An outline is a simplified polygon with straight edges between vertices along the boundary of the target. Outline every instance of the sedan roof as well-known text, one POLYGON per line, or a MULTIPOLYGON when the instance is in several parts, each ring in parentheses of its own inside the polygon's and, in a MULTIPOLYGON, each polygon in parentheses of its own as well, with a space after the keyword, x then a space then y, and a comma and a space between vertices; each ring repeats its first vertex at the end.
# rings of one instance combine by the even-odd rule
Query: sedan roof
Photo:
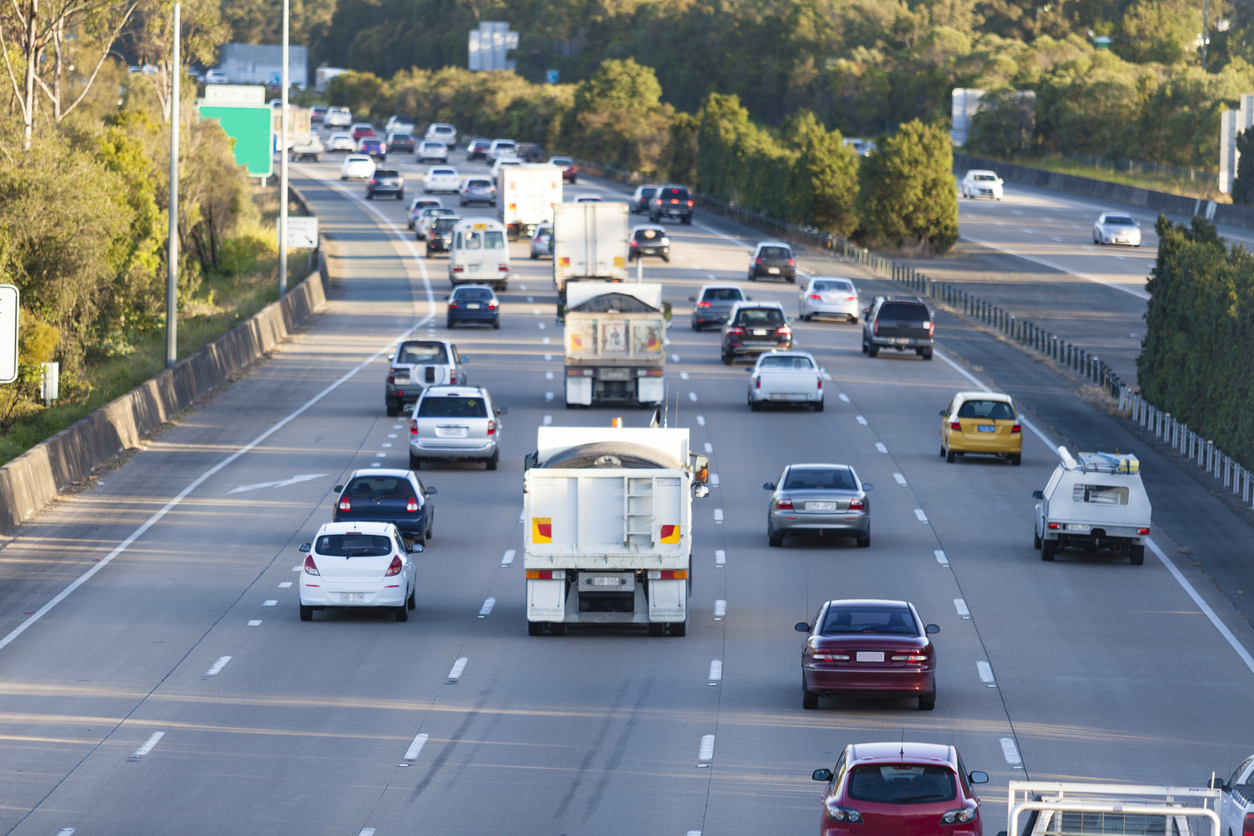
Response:
POLYGON ((877 760, 901 760, 904 756, 905 760, 926 760, 955 766, 952 746, 937 744, 909 742, 883 742, 881 743, 864 743, 854 744, 851 750, 851 754, 855 763, 877 760))

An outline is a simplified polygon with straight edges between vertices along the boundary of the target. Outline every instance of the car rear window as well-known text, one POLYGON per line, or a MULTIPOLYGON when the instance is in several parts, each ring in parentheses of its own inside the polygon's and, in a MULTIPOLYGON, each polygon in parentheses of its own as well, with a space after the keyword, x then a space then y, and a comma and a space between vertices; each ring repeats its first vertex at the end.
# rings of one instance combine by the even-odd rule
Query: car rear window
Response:
POLYGON ((483 179, 472 179, 467 182, 467 187, 472 188, 484 188, 489 187, 492 185, 491 181, 483 179))
POLYGON ((641 199, 647 199, 651 198, 656 194, 657 190, 655 187, 646 187, 642 188, 640 193, 641 199))
POLYGON ((820 634, 830 636, 852 634, 895 635, 917 637, 918 631, 912 615, 909 610, 903 607, 869 606, 865 607, 844 606, 828 608, 820 634))
POLYGON ((783 490, 805 490, 809 489, 826 490, 857 490, 857 485, 852 473, 848 468, 840 467, 829 467, 825 468, 807 467, 801 468, 795 467, 790 470, 783 490))
POLYGON ((406 344, 398 355, 397 362, 403 364, 417 364, 448 363, 446 346, 439 343, 423 344, 406 344))
POLYGON ((930 317, 928 309, 922 304, 899 302, 888 302, 881 307, 877 315, 878 319, 923 323, 928 321, 930 317))
POLYGON ((771 308, 749 308, 740 310, 737 319, 737 324, 749 326, 781 326, 786 323, 782 310, 771 308))
POLYGON ((992 420, 1013 420, 1015 416, 1010 404, 1002 401, 986 400, 967 400, 959 407, 958 418, 982 418, 992 420))
POLYGON ((485 400, 478 397, 470 397, 435 395, 427 395, 422 398, 418 408, 417 417, 450 418, 484 418, 488 417, 485 400))
POLYGON ((394 170, 376 169, 375 174, 375 178, 395 178, 400 176, 398 171, 394 170))
POLYGON ((686 201, 689 197, 687 189, 683 188, 665 188, 661 190, 660 197, 664 199, 678 199, 686 201))
POLYGON ((662 231, 655 229, 640 229, 635 232, 635 238, 638 240, 650 240, 663 237, 665 235, 662 231))
POLYGON ((460 218, 456 217, 436 217, 431 226, 434 231, 445 231, 453 229, 460 218))
POLYGON ((453 298, 459 301, 490 301, 492 297, 491 291, 485 288, 459 288, 453 293, 453 298))
POLYGON ((411 135, 407 133, 393 133, 393 140, 408 141, 412 139, 411 135))
POLYGON ((845 281, 816 281, 813 286, 813 290, 817 292, 837 292, 842 291, 851 293, 855 291, 852 283, 845 281))
POLYGON ((1135 224, 1134 220, 1130 217, 1124 216, 1107 216, 1105 222, 1107 225, 1122 226, 1134 226, 1135 224))
POLYGON ((734 301, 743 301, 744 297, 740 290, 735 288, 712 288, 705 291, 703 295, 703 301, 717 302, 734 301))
POLYGON ((437 125, 433 129, 435 133, 448 134, 453 133, 454 129, 448 126, 437 125))
POLYGON ((848 795, 853 799, 872 802, 897 804, 930 803, 952 800, 956 797, 956 783, 953 771, 943 766, 895 763, 880 765, 858 765, 851 770, 847 786, 848 795))
POLYGON ((1129 500, 1129 488, 1122 486, 1088 485, 1077 484, 1073 488, 1073 501, 1092 504, 1109 505, 1127 505, 1129 500))
POLYGON ((433 168, 428 172, 434 176, 447 176, 451 175, 455 176, 457 172, 455 169, 447 168, 433 168))
POLYGON ((401 498, 405 499, 415 496, 412 485, 406 478, 399 476, 381 476, 358 477, 352 480, 345 488, 344 495, 350 498, 374 499, 389 498, 401 498))
POLYGON ((329 556, 348 557, 386 556, 393 551, 393 541, 388 536, 356 533, 345 534, 325 535, 318 538, 315 549, 318 554, 329 556))
POLYGON ((760 368, 791 369, 803 370, 806 369, 813 369, 814 365, 809 358, 797 356, 766 356, 760 361, 760 368))
POLYGON ((759 253, 760 257, 774 259, 786 259, 791 258, 791 253, 789 249, 784 247, 776 247, 772 246, 762 248, 759 253))

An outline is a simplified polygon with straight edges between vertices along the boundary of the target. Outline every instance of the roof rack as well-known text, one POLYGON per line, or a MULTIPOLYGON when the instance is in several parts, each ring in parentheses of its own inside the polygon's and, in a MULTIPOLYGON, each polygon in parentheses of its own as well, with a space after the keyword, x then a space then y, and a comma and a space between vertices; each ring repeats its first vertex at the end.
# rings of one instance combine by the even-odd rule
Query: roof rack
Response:
POLYGON ((1101 452, 1079 452, 1077 464, 1080 470, 1085 472, 1139 474, 1139 461, 1134 454, 1113 454, 1101 452))

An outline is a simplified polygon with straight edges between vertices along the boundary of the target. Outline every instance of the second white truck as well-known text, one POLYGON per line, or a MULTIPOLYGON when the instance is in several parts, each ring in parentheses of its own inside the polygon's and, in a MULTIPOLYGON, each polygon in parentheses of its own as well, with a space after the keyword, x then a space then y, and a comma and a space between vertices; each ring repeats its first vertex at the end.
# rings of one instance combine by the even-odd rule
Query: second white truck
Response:
POLYGON ((662 285, 655 283, 631 283, 580 282, 569 285, 564 323, 565 361, 565 398, 568 409, 603 402, 624 403, 644 407, 661 404, 666 396, 664 380, 666 319, 662 298, 662 285))
POLYGON ((562 204, 562 171, 558 167, 547 164, 525 164, 514 166, 503 166, 499 174, 497 199, 501 221, 505 226, 512 241, 522 237, 530 238, 540 224, 553 222, 556 205, 562 204))
POLYGON ((629 219, 628 204, 620 201, 601 201, 597 202, 561 203, 555 207, 554 219, 553 256, 554 283, 560 300, 566 300, 568 283, 586 281, 607 281, 622 282, 627 280, 629 249, 628 237, 629 219))

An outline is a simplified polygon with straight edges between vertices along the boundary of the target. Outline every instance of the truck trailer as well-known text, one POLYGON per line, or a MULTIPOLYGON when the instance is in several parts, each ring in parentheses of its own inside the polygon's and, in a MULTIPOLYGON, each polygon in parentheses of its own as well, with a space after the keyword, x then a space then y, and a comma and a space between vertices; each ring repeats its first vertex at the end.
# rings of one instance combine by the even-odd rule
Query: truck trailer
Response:
POLYGON ((511 240, 516 240, 520 237, 530 238, 541 223, 552 223, 556 206, 562 203, 562 170, 555 166, 546 164, 524 164, 515 166, 502 166, 497 183, 497 198, 501 222, 505 225, 511 240))
POLYGON ((569 285, 564 322, 565 359, 565 401, 568 409, 603 402, 636 404, 645 407, 661 404, 665 396, 664 380, 666 319, 662 299, 662 285, 655 283, 616 283, 582 281, 569 285))
POLYGON ((624 282, 628 277, 629 245, 628 241, 629 213, 627 204, 619 201, 559 203, 554 210, 553 264, 555 285, 560 300, 566 300, 568 283, 584 281, 607 281, 624 282))

